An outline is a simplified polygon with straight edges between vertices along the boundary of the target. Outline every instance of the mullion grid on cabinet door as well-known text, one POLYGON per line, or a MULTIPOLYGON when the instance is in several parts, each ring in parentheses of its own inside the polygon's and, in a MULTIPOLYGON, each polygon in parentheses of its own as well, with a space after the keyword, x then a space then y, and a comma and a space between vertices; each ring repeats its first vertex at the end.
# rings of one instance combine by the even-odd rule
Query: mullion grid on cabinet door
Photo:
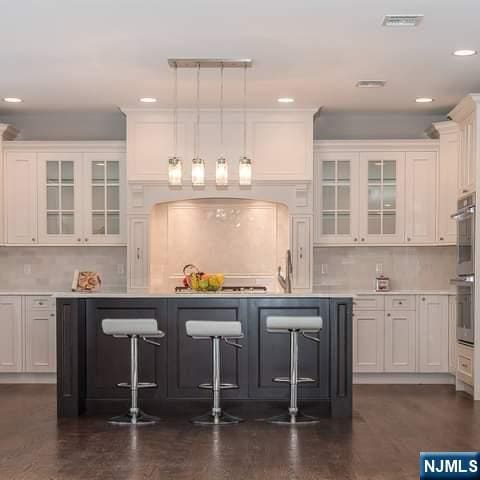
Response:
POLYGON ((120 232, 120 191, 119 162, 106 160, 104 161, 94 160, 92 164, 91 186, 92 192, 92 235, 118 235, 120 232))
POLYGON ((74 195, 74 163, 69 160, 48 160, 46 171, 46 191, 47 197, 46 220, 46 229, 48 235, 73 235, 75 230, 74 225, 75 218, 74 205, 75 200, 74 195))
POLYGON ((396 166, 396 160, 368 160, 368 183, 367 230, 369 235, 391 235, 396 233, 396 218, 397 214, 396 203, 397 179, 396 166), (389 176, 386 175, 386 170, 391 172, 389 176))
POLYGON ((322 235, 349 235, 351 232, 351 204, 350 200, 351 190, 351 183, 350 160, 324 160, 322 163, 322 235), (333 166, 333 176, 327 174, 326 164, 331 171, 333 166), (329 200, 326 192, 331 192, 329 200), (340 163, 342 167, 343 173, 340 173, 340 163), (332 208, 325 208, 326 205, 332 208))

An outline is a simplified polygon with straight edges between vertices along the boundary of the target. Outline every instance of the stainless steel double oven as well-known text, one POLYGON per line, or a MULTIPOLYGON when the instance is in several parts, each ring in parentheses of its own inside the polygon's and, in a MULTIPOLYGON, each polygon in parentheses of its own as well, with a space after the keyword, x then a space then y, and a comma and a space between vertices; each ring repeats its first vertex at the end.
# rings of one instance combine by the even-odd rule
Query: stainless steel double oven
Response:
POLYGON ((456 285, 457 291, 457 339, 462 342, 470 344, 474 344, 474 318, 475 304, 474 300, 475 288, 475 206, 476 199, 475 193, 462 197, 458 201, 458 211, 451 216, 456 219, 457 225, 457 262, 456 269, 457 277, 451 281, 456 285))

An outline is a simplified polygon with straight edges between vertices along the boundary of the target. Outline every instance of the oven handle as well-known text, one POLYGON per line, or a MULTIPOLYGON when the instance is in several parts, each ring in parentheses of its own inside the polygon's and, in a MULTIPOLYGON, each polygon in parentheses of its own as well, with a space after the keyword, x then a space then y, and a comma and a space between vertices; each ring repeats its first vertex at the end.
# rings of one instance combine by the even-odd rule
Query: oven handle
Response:
POLYGON ((473 284, 474 282, 474 275, 463 278, 460 278, 450 279, 450 284, 459 285, 465 285, 469 286, 473 284))
POLYGON ((451 218, 459 220, 461 220, 470 216, 474 215, 475 211, 475 206, 468 206, 461 209, 455 213, 451 215, 451 218))

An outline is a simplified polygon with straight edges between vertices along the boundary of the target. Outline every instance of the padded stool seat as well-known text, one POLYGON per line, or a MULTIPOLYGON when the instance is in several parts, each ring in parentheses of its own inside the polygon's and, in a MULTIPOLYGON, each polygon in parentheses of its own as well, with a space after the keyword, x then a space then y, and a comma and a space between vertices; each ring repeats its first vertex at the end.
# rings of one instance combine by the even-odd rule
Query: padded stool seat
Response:
POLYGON ((280 316, 269 316, 266 320, 267 331, 273 333, 280 331, 281 332, 286 332, 290 330, 295 330, 308 332, 312 332, 312 333, 320 331, 323 327, 323 321, 322 317, 302 317, 280 316))
POLYGON ((236 338, 243 338, 241 323, 237 321, 207 321, 191 320, 186 322, 186 331, 188 335, 194 338, 208 338, 213 337, 236 338))
POLYGON ((142 337, 161 338, 165 336, 164 332, 158 330, 158 325, 156 319, 125 319, 104 319, 102 322, 102 327, 103 331, 106 335, 110 335, 118 337, 125 337, 133 335, 137 335, 142 337))

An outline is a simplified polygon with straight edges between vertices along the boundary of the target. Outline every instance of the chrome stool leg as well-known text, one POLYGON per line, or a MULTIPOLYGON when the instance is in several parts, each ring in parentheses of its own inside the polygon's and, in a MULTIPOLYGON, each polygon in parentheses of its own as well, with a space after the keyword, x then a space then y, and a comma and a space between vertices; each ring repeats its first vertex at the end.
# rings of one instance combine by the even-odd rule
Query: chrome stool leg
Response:
MULTIPOLYGON (((138 391, 139 387, 138 376, 138 335, 131 335, 130 338, 131 362, 131 381, 129 385, 131 392, 131 405, 129 410, 126 414, 119 416, 113 417, 108 421, 114 424, 152 424, 158 422, 159 418, 154 416, 147 415, 138 408, 138 391)), ((124 384, 119 384, 122 386, 128 386, 124 384)))
POLYGON ((233 424, 242 422, 243 420, 227 413, 222 410, 220 404, 220 398, 221 390, 224 389, 237 388, 233 385, 227 384, 222 384, 220 370, 221 365, 220 352, 220 337, 212 337, 212 385, 203 384, 198 387, 203 388, 211 389, 213 393, 213 405, 211 411, 203 415, 191 419, 190 421, 195 424, 202 425, 214 425, 233 424))
MULTIPOLYGON (((316 423, 320 421, 320 419, 316 417, 306 415, 299 411, 298 406, 298 385, 299 381, 303 383, 311 381, 311 379, 305 378, 299 379, 298 374, 298 330, 290 330, 290 376, 288 380, 290 387, 290 403, 288 411, 289 412, 270 418, 266 420, 271 423, 285 424, 316 423)), ((287 379, 281 378, 275 380, 284 381, 287 379)))

